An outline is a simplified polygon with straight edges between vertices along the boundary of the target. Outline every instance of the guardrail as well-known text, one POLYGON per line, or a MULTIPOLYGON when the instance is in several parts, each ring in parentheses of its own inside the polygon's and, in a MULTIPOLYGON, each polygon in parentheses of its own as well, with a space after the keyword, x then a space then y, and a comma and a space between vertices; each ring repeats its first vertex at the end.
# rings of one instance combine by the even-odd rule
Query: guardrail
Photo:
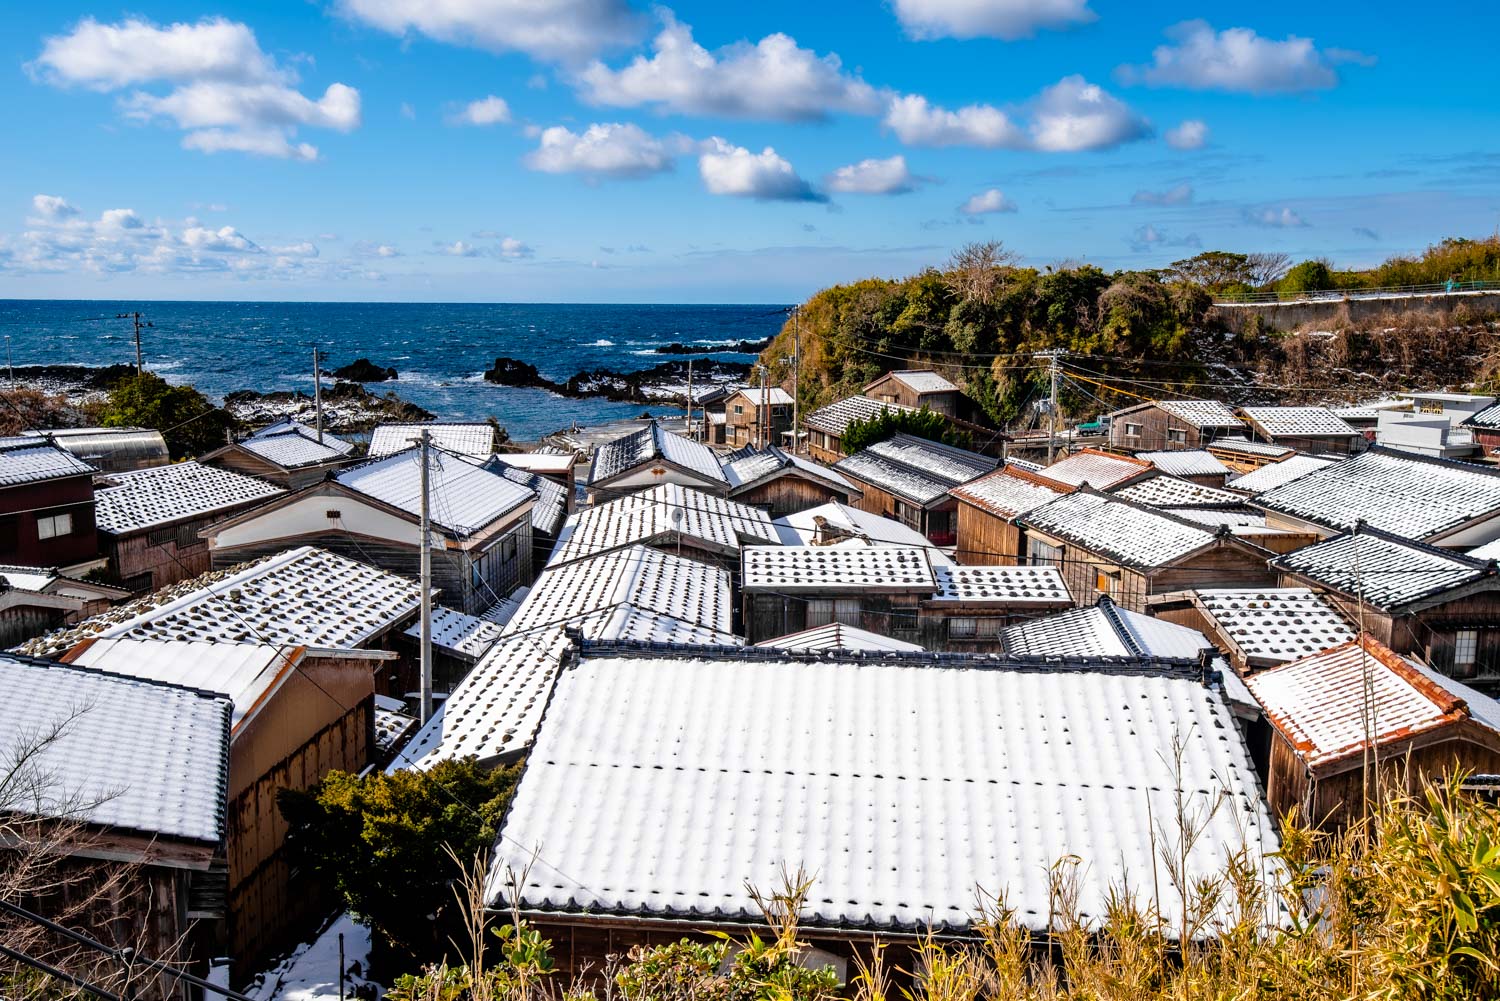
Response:
POLYGON ((1420 285, 1293 292, 1252 292, 1228 294, 1215 298, 1213 305, 1222 306, 1316 302, 1470 294, 1488 292, 1500 292, 1500 281, 1457 281, 1420 285))

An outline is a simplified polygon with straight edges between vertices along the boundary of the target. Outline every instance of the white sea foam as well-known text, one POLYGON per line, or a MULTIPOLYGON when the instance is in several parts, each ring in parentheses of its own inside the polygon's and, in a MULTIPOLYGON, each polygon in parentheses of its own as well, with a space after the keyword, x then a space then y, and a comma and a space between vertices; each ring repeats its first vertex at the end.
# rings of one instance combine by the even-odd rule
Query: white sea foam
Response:
POLYGON ((614 347, 616 343, 610 340, 601 338, 582 346, 595 347, 614 347))

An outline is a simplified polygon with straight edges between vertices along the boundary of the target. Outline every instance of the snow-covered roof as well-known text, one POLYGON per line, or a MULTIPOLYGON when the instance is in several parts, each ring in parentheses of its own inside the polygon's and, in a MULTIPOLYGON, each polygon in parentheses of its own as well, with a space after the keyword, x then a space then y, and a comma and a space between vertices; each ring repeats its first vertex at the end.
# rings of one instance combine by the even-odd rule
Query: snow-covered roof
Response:
POLYGON ((1215 454, 1222 452, 1259 457, 1281 457, 1293 455, 1296 451, 1288 446, 1273 443, 1253 441, 1237 437, 1218 438, 1206 445, 1206 449, 1215 454))
POLYGON ((1137 452, 1135 457, 1149 462, 1160 471, 1167 474, 1181 477, 1204 476, 1227 476, 1231 471, 1219 459, 1205 449, 1182 449, 1174 450, 1137 452))
POLYGON ((827 531, 846 536, 852 541, 841 545, 902 546, 924 548, 932 565, 949 564, 953 562, 942 550, 933 547, 922 534, 899 522, 836 501, 777 518, 773 524, 780 542, 788 546, 813 545, 824 541, 819 538, 820 522, 827 531))
POLYGON ((731 488, 731 494, 754 487, 785 472, 799 473, 850 494, 859 494, 860 490, 836 471, 813 461, 785 451, 773 445, 760 449, 748 445, 723 457, 723 470, 731 488))
POLYGON ((496 456, 484 461, 484 467, 503 476, 508 480, 532 491, 535 495, 531 512, 533 530, 554 537, 567 513, 568 489, 557 481, 534 471, 513 466, 506 456, 496 456))
POLYGON ((748 546, 742 553, 742 587, 745 591, 762 590, 777 592, 833 591, 934 594, 938 586, 924 549, 912 547, 815 546, 748 546))
POLYGON ((1136 458, 1090 449, 1084 449, 1074 454, 1065 457, 1044 468, 1038 475, 1066 487, 1086 485, 1102 490, 1151 473, 1154 469, 1150 463, 1136 458))
POLYGON ((10 486, 64 477, 94 474, 95 469, 65 449, 50 442, 40 442, 30 437, 0 439, 0 486, 10 486))
POLYGON ((1500 403, 1496 403, 1473 414, 1461 422, 1465 427, 1476 428, 1492 430, 1500 430, 1500 403))
POLYGON ((478 617, 486 621, 503 627, 508 624, 530 591, 529 585, 518 588, 508 596, 500 598, 493 604, 479 613, 478 617))
POLYGON ((1196 660, 1201 650, 1211 647, 1209 640, 1196 630, 1121 608, 1106 597, 1093 606, 1074 609, 1053 615, 1012 624, 1001 631, 1001 639, 1007 653, 1020 656, 1055 658, 1091 657, 1152 657, 1196 660))
POLYGON ((948 491, 953 485, 950 481, 904 463, 887 458, 868 448, 838 461, 833 468, 864 485, 873 487, 922 506, 943 502, 948 498, 948 491))
POLYGON ((494 428, 487 422, 464 423, 415 423, 383 424, 373 428, 368 455, 376 458, 402 451, 413 446, 422 429, 427 429, 431 446, 475 458, 485 458, 494 453, 494 428))
POLYGON ((1500 588, 1493 566, 1485 561, 1365 527, 1354 533, 1341 534, 1277 557, 1272 565, 1348 595, 1362 595, 1365 601, 1377 608, 1392 609, 1441 594, 1489 577, 1500 588))
POLYGON ((1256 496, 1255 505, 1331 528, 1350 529, 1358 522, 1408 537, 1427 539, 1482 518, 1500 513, 1500 471, 1454 461, 1415 455, 1376 446, 1350 459, 1341 460, 1256 496))
POLYGON ((61 574, 54 568, 4 565, 0 565, 0 577, 12 588, 29 591, 40 591, 59 578, 61 574))
POLYGON ((959 603, 967 605, 997 604, 1006 605, 1042 604, 1046 605, 1067 604, 1072 600, 1059 568, 1052 566, 1015 566, 946 565, 933 567, 938 591, 928 603, 959 603))
POLYGON ((990 474, 952 488, 950 492, 953 497, 1001 518, 1011 519, 1055 499, 1066 492, 1066 488, 1043 479, 1040 475, 1021 468, 1013 460, 1004 467, 990 474))
POLYGON ((1133 502, 1159 508, 1197 507, 1238 507, 1245 503, 1245 496, 1226 490, 1208 486, 1174 476, 1162 474, 1131 483, 1112 491, 1113 495, 1133 502))
MULTIPOLYGON (((512 481, 500 473, 484 467, 482 461, 438 448, 429 448, 428 488, 431 524, 461 536, 477 533, 534 500, 537 495, 528 487, 512 481)), ((419 448, 410 448, 337 471, 333 480, 350 490, 362 494, 413 516, 421 516, 421 465, 419 448)))
POLYGON ((752 406, 790 406, 793 402, 791 395, 779 387, 768 387, 764 392, 758 387, 747 387, 738 390, 735 395, 744 396, 752 406))
POLYGON ((320 548, 300 547, 229 569, 209 573, 121 605, 23 644, 20 652, 43 656, 58 655, 89 637, 194 640, 227 643, 297 644, 312 647, 355 648, 411 614, 420 603, 417 583, 320 548))
POLYGON ((864 450, 917 469, 953 485, 965 483, 995 470, 1000 462, 995 458, 927 439, 903 433, 897 434, 875 443, 864 450))
POLYGON ((1327 598, 1308 588, 1234 589, 1200 589, 1191 593, 1194 602, 1252 666, 1296 660, 1342 644, 1354 638, 1356 634, 1327 598))
POLYGON ((113 674, 158 681, 221 694, 233 702, 232 727, 237 730, 251 712, 259 709, 261 700, 294 670, 304 654, 301 646, 146 639, 118 637, 85 640, 64 655, 64 662, 113 674))
POLYGON ((542 474, 561 475, 566 474, 577 462, 577 455, 572 452, 549 452, 538 451, 517 453, 507 452, 498 455, 509 466, 542 474))
POLYGON ((1210 527, 1226 526, 1235 534, 1251 535, 1260 534, 1281 534, 1278 530, 1267 528, 1265 513, 1246 508, 1180 508, 1162 507, 1163 512, 1184 520, 1210 527))
POLYGON ((886 378, 893 378, 919 394, 958 391, 958 387, 950 381, 931 370, 894 370, 875 380, 866 387, 867 390, 886 378))
POLYGON ((0 746, 11 752, 31 746, 54 726, 64 724, 57 737, 21 767, 17 789, 37 782, 42 802, 6 803, 7 809, 22 809, 44 816, 72 816, 97 825, 203 843, 220 843, 225 835, 231 707, 229 699, 213 693, 71 666, 0 655, 0 746))
POLYGON ((880 653, 887 652, 920 652, 924 650, 922 646, 834 621, 830 623, 761 642, 756 647, 793 651, 822 653, 839 651, 880 653))
POLYGON ((768 512, 673 483, 664 483, 645 491, 628 494, 571 514, 560 532, 551 562, 564 562, 638 543, 666 542, 679 536, 687 542, 729 554, 738 553, 743 538, 773 544, 779 541, 768 512))
POLYGON ((1230 480, 1227 485, 1235 490, 1253 494, 1258 494, 1271 490, 1330 465, 1337 460, 1305 455, 1293 455, 1282 460, 1270 463, 1230 480))
POLYGON ((106 481, 109 485, 95 490, 96 524, 100 530, 119 535, 241 508, 284 494, 284 489, 257 478, 190 460, 184 462, 113 474, 106 481))
POLYGON ((901 404, 887 403, 860 395, 846 398, 817 409, 803 416, 802 421, 807 428, 842 438, 849 423, 855 420, 866 421, 886 410, 897 412, 914 410, 901 404))
POLYGON ((1328 651, 1250 676, 1245 682, 1264 708, 1267 718, 1287 739, 1309 767, 1318 768, 1362 753, 1372 732, 1375 746, 1416 736, 1473 718, 1464 701, 1370 637, 1362 642, 1352 641, 1328 651), (1378 711, 1366 712, 1366 705, 1378 706, 1378 711))
POLYGON ((1205 527, 1189 523, 1157 511, 1094 493, 1080 492, 1062 497, 1023 516, 1021 520, 1025 526, 1074 543, 1092 552, 1113 558, 1123 565, 1146 569, 1160 567, 1212 543, 1217 533, 1205 527))
MULTIPOLYGON (((1078 909, 1100 921, 1114 887, 1152 869, 1156 855, 1149 817, 1169 816, 1179 794, 1210 818, 1188 859, 1189 878, 1221 871, 1226 856, 1247 841, 1252 867, 1277 848, 1276 826, 1259 796, 1253 765, 1222 697, 1185 673, 1010 670, 1003 660, 933 662, 931 655, 802 659, 781 651, 651 653, 586 649, 578 664, 561 673, 496 847, 486 896, 499 903, 506 869, 529 874, 518 896, 521 910, 712 920, 763 920, 746 886, 772 887, 786 864, 816 875, 803 919, 808 925, 853 929, 955 930, 971 926, 976 893, 1001 894, 1027 928, 1044 929, 1051 911, 1049 870, 1062 856, 1080 856, 1078 909), (692 851, 660 832, 693 830, 692 851), (849 726, 850 706, 860 706, 858 726, 849 726), (1186 741, 1185 754, 1172 754, 1173 741, 1186 741)), ((1177 907, 1166 880, 1161 907, 1177 907)))
MULTIPOLYGON (((478 660, 492 647, 502 634, 502 626, 486 619, 441 606, 434 606, 432 612, 432 641, 434 646, 472 660, 478 660)), ((419 619, 404 631, 405 635, 420 640, 421 627, 419 619)))
POLYGON ((1313 406, 1252 406, 1241 408, 1241 412, 1265 433, 1273 437, 1284 436, 1359 436, 1360 432, 1326 408, 1313 406))
POLYGON ((716 453, 706 445, 666 430, 653 420, 640 430, 600 445, 595 451, 589 478, 589 484, 604 484, 643 465, 666 461, 709 482, 722 483, 727 482, 716 453))
POLYGON ((1181 401, 1157 401, 1156 405, 1161 409, 1196 428, 1241 428, 1245 425, 1234 413, 1232 409, 1221 401, 1213 400, 1183 400, 1181 401))
POLYGON ((285 469, 335 462, 349 455, 355 446, 326 432, 319 443, 316 430, 289 418, 258 431, 240 442, 242 447, 285 469))

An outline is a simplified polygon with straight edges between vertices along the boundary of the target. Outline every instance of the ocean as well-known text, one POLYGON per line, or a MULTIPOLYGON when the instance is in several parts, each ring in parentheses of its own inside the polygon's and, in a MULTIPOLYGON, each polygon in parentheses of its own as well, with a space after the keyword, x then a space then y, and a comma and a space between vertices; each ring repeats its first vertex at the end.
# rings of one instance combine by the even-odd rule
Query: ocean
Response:
MULTIPOLYGON (((785 320, 785 307, 773 305, 627 305, 350 303, 0 300, 0 324, 14 365, 135 363, 132 321, 115 315, 138 310, 152 326, 141 332, 146 366, 174 383, 191 384, 217 401, 232 390, 312 390, 311 355, 314 345, 323 351, 327 370, 362 357, 399 371, 399 380, 368 384, 372 392, 392 391, 448 420, 481 420, 492 414, 518 440, 530 440, 573 424, 588 425, 653 413, 676 412, 658 405, 561 398, 540 390, 496 386, 480 377, 501 355, 534 364, 542 375, 559 382, 583 369, 642 370, 682 356, 656 353, 656 346, 675 343, 715 346, 774 335, 785 320)), ((748 361, 750 355, 722 352, 695 356, 748 361)))

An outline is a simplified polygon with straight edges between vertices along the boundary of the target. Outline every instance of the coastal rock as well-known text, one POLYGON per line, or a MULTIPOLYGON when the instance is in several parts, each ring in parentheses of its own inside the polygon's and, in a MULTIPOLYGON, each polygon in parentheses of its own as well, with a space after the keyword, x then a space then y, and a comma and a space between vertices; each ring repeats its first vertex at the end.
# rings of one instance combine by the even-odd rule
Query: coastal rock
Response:
POLYGON ((353 362, 335 369, 330 373, 335 379, 361 383, 388 381, 398 379, 398 371, 393 367, 380 367, 366 358, 359 358, 353 362))
POLYGON ((733 353, 746 354, 758 354, 770 345, 771 337, 758 340, 743 340, 732 342, 723 342, 715 344, 686 344, 678 342, 656 346, 656 353, 668 355, 703 355, 733 353))
POLYGON ((496 358, 494 365, 482 374, 485 380, 500 385, 547 389, 556 392, 563 392, 561 387, 542 376, 534 365, 515 359, 501 356, 496 358))
MULTIPOLYGON (((436 419, 432 413, 391 393, 379 397, 358 383, 340 382, 323 394, 324 427, 331 431, 345 433, 365 431, 385 422, 421 422, 436 419)), ((311 423, 315 413, 315 403, 311 396, 300 391, 262 393, 252 390, 240 390, 225 395, 224 407, 237 419, 250 425, 262 425, 289 418, 311 423)))
MULTIPOLYGON (((642 371, 620 372, 606 368, 581 371, 560 384, 541 375, 535 365, 501 356, 483 376, 485 380, 501 385, 541 389, 563 396, 576 398, 597 397, 615 401, 659 400, 665 402, 685 402, 688 361, 665 362, 642 371)), ((715 360, 693 362, 694 386, 743 382, 752 367, 746 363, 715 360)))

